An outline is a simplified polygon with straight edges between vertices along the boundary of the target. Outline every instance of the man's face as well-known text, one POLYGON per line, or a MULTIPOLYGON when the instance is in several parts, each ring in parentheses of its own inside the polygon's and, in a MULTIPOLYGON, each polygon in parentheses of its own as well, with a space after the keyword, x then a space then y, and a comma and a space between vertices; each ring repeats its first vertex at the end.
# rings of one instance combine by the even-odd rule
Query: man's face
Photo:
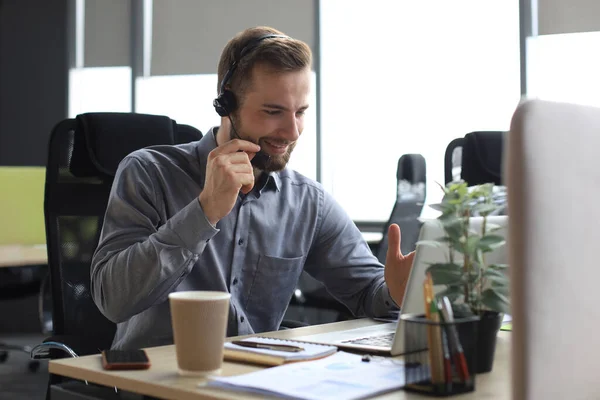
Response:
MULTIPOLYGON (((261 150, 271 157, 256 157, 253 164, 258 169, 269 172, 283 170, 287 164, 298 139, 304 128, 304 114, 308 106, 308 100, 310 89, 310 68, 293 72, 273 72, 263 65, 256 65, 253 71, 251 85, 247 90, 239 108, 232 116, 235 130, 242 139, 257 143, 261 146, 261 150)), ((232 139, 236 137, 232 129, 230 135, 232 139)))

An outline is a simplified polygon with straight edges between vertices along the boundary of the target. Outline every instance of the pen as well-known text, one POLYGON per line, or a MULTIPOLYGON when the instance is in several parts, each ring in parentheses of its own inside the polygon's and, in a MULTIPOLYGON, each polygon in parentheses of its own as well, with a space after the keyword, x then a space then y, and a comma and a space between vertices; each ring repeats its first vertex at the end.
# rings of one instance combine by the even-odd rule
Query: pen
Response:
POLYGON ((446 390, 451 393, 452 389, 452 366, 449 343, 448 340, 446 329, 442 327, 441 333, 442 337, 442 341, 444 360, 444 377, 446 385, 446 390))
POLYGON ((297 352, 304 351, 304 348, 296 346, 279 344, 273 344, 257 342, 249 341, 232 341, 233 344, 244 347, 262 349, 272 350, 276 351, 293 352, 297 352))
POLYGON ((463 349, 461 345, 457 330, 453 324, 454 318, 451 304, 448 298, 444 296, 441 301, 441 310, 444 321, 448 324, 449 339, 453 346, 455 354, 456 367, 462 382, 466 383, 470 378, 467 364, 463 349))

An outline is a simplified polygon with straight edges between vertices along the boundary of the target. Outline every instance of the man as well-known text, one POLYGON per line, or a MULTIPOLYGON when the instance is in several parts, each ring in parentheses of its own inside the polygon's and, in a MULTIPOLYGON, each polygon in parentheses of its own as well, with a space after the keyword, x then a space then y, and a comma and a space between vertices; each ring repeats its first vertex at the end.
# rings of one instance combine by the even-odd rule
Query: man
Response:
POLYGON ((121 162, 112 189, 98 248, 93 258, 91 270, 91 290, 96 304, 106 317, 119 324, 112 348, 136 348, 173 343, 168 298, 169 292, 187 290, 217 290, 232 293, 227 335, 239 335, 278 329, 301 272, 305 270, 321 282, 357 316, 374 316, 386 314, 401 303, 412 262, 412 253, 406 257, 400 254, 400 231, 397 225, 390 227, 388 256, 385 269, 372 254, 355 225, 320 184, 285 167, 303 129, 304 113, 309 104, 311 53, 307 45, 271 28, 259 27, 241 32, 225 46, 218 66, 219 94, 214 105, 221 118, 221 126, 211 129, 200 141, 179 146, 157 146, 132 153, 121 162))

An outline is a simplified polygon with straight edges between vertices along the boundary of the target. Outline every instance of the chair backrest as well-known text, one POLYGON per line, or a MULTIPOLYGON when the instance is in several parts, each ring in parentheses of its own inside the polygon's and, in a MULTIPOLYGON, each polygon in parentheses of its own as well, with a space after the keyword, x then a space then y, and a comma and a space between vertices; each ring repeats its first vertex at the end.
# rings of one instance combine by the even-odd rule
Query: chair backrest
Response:
POLYGON ((502 160, 504 132, 498 131, 485 131, 481 132, 473 132, 469 133, 463 138, 462 149, 461 178, 471 186, 487 183, 502 184, 502 160))
POLYGON ((464 139, 462 138, 456 138, 451 141, 446 148, 444 158, 444 167, 445 185, 458 179, 456 178, 460 178, 460 169, 462 157, 462 146, 464 139))
POLYGON ((600 337, 596 328, 600 328, 600 309, 597 295, 600 278, 598 247, 600 232, 595 225, 600 219, 600 171, 597 150, 600 146, 600 108, 532 100, 520 104, 515 113, 507 140, 507 173, 508 207, 510 216, 508 248, 511 279, 511 302, 513 322, 512 343, 512 378, 514 399, 600 399, 598 376, 600 368, 600 337), (566 157, 574 161, 560 163, 566 157))
POLYGON ((502 185, 502 167, 504 132, 498 131, 480 131, 476 132, 470 132, 463 137, 452 140, 446 149, 445 154, 444 166, 445 180, 446 184, 455 180, 457 165, 460 165, 460 178, 466 182, 470 186, 487 183, 494 183, 497 185, 502 185))
POLYGON ((59 122, 54 128, 50 137, 46 176, 44 207, 49 264, 53 299, 53 320, 54 334, 80 337, 97 344, 97 348, 110 348, 116 326, 102 315, 91 298, 90 289, 90 268, 92 256, 97 246, 111 187, 118 164, 127 154, 144 147, 161 144, 178 144, 200 139, 202 135, 196 128, 179 124, 167 117, 129 113, 89 113, 59 122))
POLYGON ((385 264, 385 260, 388 246, 388 237, 387 232, 390 225, 394 223, 399 225, 402 233, 401 250, 403 254, 407 254, 415 249, 419 234, 421 224, 418 219, 421 214, 425 200, 426 190, 426 162, 424 157, 420 154, 404 154, 398 159, 397 174, 397 197, 389 219, 384 228, 382 240, 377 248, 377 257, 381 263, 385 264))

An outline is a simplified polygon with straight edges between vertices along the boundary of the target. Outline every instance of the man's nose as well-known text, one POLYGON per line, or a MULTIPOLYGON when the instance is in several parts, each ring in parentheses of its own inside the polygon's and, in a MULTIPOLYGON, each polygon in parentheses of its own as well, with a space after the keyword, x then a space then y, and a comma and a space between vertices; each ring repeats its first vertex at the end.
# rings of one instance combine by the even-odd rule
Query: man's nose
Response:
POLYGON ((298 122, 299 122, 294 113, 289 113, 286 117, 281 128, 282 133, 284 138, 292 142, 296 141, 299 137, 300 133, 299 128, 300 128, 298 122))

